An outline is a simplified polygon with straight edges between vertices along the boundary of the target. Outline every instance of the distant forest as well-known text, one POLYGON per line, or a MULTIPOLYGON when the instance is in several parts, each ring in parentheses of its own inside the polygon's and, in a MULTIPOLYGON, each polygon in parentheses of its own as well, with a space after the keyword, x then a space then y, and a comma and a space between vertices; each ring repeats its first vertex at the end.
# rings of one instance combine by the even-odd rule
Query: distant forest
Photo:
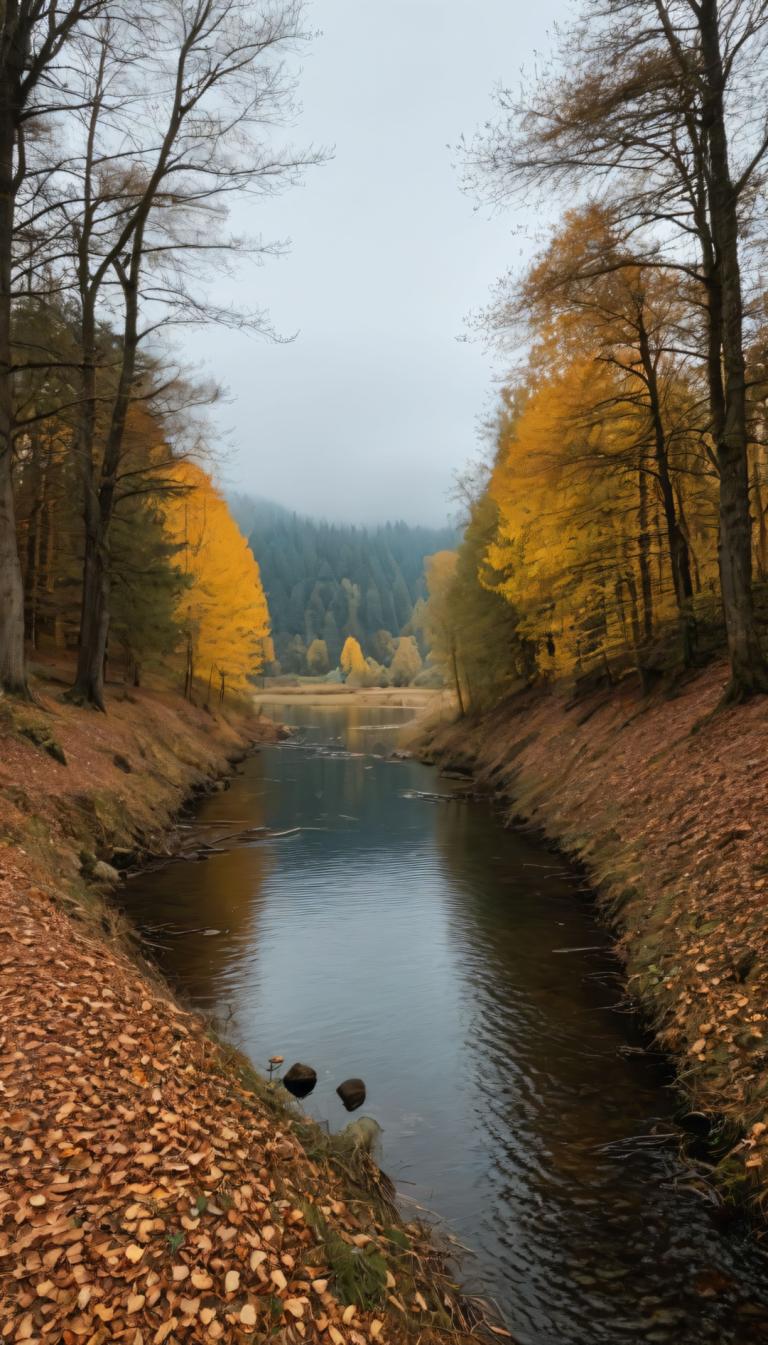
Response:
POLYGON ((422 639, 418 618, 414 623, 414 608, 420 608, 425 597, 424 558, 430 554, 455 547, 458 533, 453 527, 431 528, 396 522, 369 528, 327 523, 298 515, 272 503, 241 495, 230 497, 230 507, 259 564, 270 610, 276 661, 282 673, 322 672, 324 668, 307 663, 307 652, 316 641, 324 641, 330 670, 337 666, 347 637, 356 638, 366 656, 385 666, 391 662, 397 638, 404 633, 422 639))

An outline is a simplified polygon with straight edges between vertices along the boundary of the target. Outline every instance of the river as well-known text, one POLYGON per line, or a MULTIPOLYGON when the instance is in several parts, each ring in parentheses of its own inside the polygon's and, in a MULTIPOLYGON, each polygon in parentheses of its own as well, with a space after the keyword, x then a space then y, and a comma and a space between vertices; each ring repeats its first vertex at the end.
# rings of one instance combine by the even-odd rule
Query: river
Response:
POLYGON ((227 791, 208 797, 197 811, 198 822, 234 821, 296 832, 273 840, 249 843, 202 861, 186 860, 132 880, 125 902, 171 980, 262 1068, 274 1053, 315 1066, 320 1082, 305 1108, 335 1131, 349 1120, 334 1090, 339 1081, 359 1074, 369 1087, 364 1111, 383 1126, 382 1165, 398 1183, 408 1215, 426 1207, 467 1249, 462 1272, 469 1287, 496 1301, 519 1345, 617 1345, 621 1342, 745 1345, 768 1340, 768 1264, 742 1229, 720 1228, 704 1195, 692 1189, 671 1138, 676 1100, 663 1062, 648 1053, 632 1019, 623 1009, 617 968, 576 873, 540 844, 503 826, 487 803, 421 798, 418 793, 454 794, 462 789, 421 764, 387 759, 412 711, 398 706, 319 706, 298 701, 265 705, 265 711, 297 727, 296 739, 249 757, 227 791))

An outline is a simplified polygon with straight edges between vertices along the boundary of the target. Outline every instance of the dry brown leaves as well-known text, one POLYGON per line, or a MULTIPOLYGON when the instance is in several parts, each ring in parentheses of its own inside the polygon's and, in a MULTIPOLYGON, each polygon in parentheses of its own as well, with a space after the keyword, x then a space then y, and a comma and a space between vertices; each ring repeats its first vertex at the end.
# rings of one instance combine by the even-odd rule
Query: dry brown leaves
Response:
MULTIPOLYGON (((162 825, 189 785, 239 741, 234 730, 159 692, 112 704, 106 718, 60 706, 54 687, 48 696, 52 722, 70 763, 65 768, 32 745, 0 734, 0 817, 16 835, 33 821, 29 850, 0 844, 0 1341, 84 1345, 247 1341, 268 1334, 279 1341, 361 1345, 401 1335, 394 1313, 363 1313, 336 1300, 332 1272, 306 1214, 316 1200, 327 1227, 352 1247, 363 1231, 335 1175, 306 1156, 287 1119, 279 1119, 240 1084, 195 1017, 184 1012, 90 924, 71 919, 58 907, 57 877, 72 860, 72 841, 61 831, 58 798, 84 799, 91 788, 126 830, 162 825), (116 750, 132 758, 135 769, 128 776, 111 763, 116 750)), ((86 809, 95 840, 103 840, 104 821, 86 809)))
POLYGON ((327 1339, 337 1345, 362 1345, 388 1334, 381 1319, 336 1302, 315 1236, 305 1219, 306 1200, 320 1199, 324 1216, 351 1246, 361 1226, 293 1136, 229 1076, 196 1020, 147 985, 128 961, 71 923, 6 867, 0 891, 0 1340, 93 1345, 120 1339, 135 1345, 162 1345, 163 1341, 244 1341, 268 1330, 289 1341, 327 1339))

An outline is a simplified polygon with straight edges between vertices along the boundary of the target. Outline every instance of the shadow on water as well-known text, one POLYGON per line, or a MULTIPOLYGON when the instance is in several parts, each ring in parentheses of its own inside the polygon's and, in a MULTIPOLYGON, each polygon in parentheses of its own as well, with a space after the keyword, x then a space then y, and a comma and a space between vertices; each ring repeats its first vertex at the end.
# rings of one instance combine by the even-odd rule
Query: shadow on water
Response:
POLYGON ((164 968, 193 1002, 214 1015, 259 1065, 274 1052, 315 1065, 320 1081, 306 1108, 338 1130, 348 1120, 334 1091, 341 1078, 360 1074, 368 1084, 367 1108, 383 1126, 384 1162, 407 1198, 432 1209, 473 1253, 464 1268, 471 1285, 498 1300, 520 1345, 603 1345, 639 1341, 752 1345, 768 1338, 768 1281, 764 1256, 743 1232, 720 1232, 703 1197, 687 1187, 670 1135, 675 1101, 663 1062, 645 1053, 633 1022, 615 1006, 621 993, 608 943, 565 863, 525 836, 505 831, 485 804, 403 797, 413 791, 449 793, 451 786, 419 763, 387 761, 407 709, 280 704, 273 713, 299 728, 299 744, 270 748, 249 760, 229 791, 204 801, 198 817, 301 830, 294 835, 167 868, 132 882, 125 901, 136 922, 149 931, 164 968))

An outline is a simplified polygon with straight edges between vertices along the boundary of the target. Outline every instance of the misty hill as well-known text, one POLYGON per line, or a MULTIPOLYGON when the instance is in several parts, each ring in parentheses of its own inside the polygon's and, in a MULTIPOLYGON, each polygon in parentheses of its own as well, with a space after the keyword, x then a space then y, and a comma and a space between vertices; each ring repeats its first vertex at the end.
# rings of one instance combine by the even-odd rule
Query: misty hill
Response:
POLYGON ((384 664, 390 662, 393 640, 409 626, 415 605, 425 596, 423 568, 425 556, 457 545, 457 530, 451 527, 431 528, 396 522, 369 528, 324 522, 297 515, 267 501, 241 496, 230 499, 230 506, 260 566, 270 610, 276 657, 283 672, 300 673, 307 672, 306 651, 313 640, 325 640, 330 668, 336 666, 345 637, 352 635, 359 641, 365 654, 384 664))

